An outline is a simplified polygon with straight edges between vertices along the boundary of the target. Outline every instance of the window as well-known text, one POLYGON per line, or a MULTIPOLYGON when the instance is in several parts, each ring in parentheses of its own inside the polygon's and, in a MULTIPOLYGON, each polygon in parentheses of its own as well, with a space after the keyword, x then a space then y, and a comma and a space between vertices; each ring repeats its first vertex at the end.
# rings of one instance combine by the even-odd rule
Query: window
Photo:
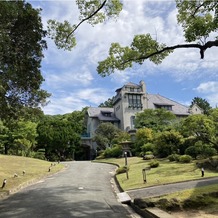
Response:
POLYGON ((131 129, 134 129, 135 125, 135 116, 132 116, 130 117, 131 129))
POLYGON ((172 111, 172 105, 159 105, 155 104, 155 108, 159 109, 162 108, 167 110, 172 111))
POLYGON ((128 99, 129 107, 141 108, 142 106, 141 99, 141 95, 129 94, 128 95, 128 99))
POLYGON ((102 110, 102 115, 106 117, 111 117, 111 112, 103 112, 102 110))

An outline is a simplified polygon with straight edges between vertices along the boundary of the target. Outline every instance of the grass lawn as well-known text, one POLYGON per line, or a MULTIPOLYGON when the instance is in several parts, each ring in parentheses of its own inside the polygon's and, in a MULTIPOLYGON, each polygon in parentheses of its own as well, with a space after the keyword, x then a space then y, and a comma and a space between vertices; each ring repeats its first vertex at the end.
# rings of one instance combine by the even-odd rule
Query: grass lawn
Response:
MULTIPOLYGON (((149 163, 153 160, 142 160, 142 158, 136 157, 128 157, 128 162, 129 170, 128 174, 130 178, 128 180, 126 174, 118 174, 117 177, 119 183, 122 189, 126 191, 132 189, 140 188, 164 184, 190 180, 199 179, 201 178, 201 170, 196 166, 196 162, 188 163, 182 164, 184 163, 171 162, 167 159, 160 159, 158 160, 160 164, 157 168, 152 168, 148 171, 146 171, 146 178, 148 182, 144 183, 143 178, 142 169, 148 167, 149 167, 149 163)), ((119 158, 117 159, 113 158, 108 159, 100 160, 100 162, 104 162, 116 164, 120 166, 124 166, 125 162, 124 158, 119 158)), ((205 171, 205 177, 211 177, 218 176, 218 173, 206 170, 205 171)))
POLYGON ((55 166, 51 166, 51 162, 41 160, 37 159, 18 156, 6 155, 0 155, 0 195, 2 191, 3 192, 8 192, 15 189, 20 187, 32 181, 34 181, 52 173, 54 173, 59 171, 65 167, 61 164, 55 164, 55 166), (2 189, 1 190, 2 183, 4 179, 8 179, 7 180, 6 186, 2 189), (49 167, 51 167, 51 168, 50 173, 49 171, 49 167), (17 174, 18 176, 16 177, 13 175, 17 174), (25 171, 25 173, 23 176, 23 171, 25 171))

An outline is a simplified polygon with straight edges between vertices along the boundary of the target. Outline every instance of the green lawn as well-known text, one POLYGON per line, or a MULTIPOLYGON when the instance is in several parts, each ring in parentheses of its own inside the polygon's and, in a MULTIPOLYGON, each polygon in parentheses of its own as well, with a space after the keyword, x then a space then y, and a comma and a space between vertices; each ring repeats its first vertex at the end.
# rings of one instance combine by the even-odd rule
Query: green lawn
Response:
POLYGON ((0 193, 3 192, 8 192, 9 190, 13 190, 18 188, 32 181, 34 181, 52 173, 54 173, 59 171, 65 167, 61 164, 56 163, 56 164, 50 162, 37 159, 18 156, 0 155, 0 193), (4 179, 8 179, 6 185, 3 190, 2 188, 1 190, 2 183, 4 179), (14 176, 15 174, 19 175, 15 178, 14 176), (51 168, 50 172, 49 173, 49 168, 50 166, 51 168), (23 171, 25 171, 25 173, 23 176, 23 171), (53 166, 51 167, 51 163, 53 166))
MULTIPOLYGON (((118 182, 119 182, 122 189, 126 191, 132 189, 140 188, 157 185, 177 182, 182 181, 192 180, 201 178, 201 170, 196 166, 196 162, 189 163, 182 164, 184 163, 171 162, 167 159, 159 159, 160 166, 156 168, 152 168, 148 171, 146 171, 146 178, 148 182, 144 183, 143 178, 142 169, 148 167, 149 167, 150 160, 142 160, 142 158, 136 157, 129 157, 128 159, 129 173, 128 171, 129 179, 127 179, 126 173, 117 175, 118 182)), ((124 166, 125 162, 124 158, 114 159, 116 158, 112 158, 98 161, 103 162, 112 163, 120 166, 124 166)), ((218 176, 218 173, 206 170, 205 171, 205 177, 211 177, 218 176)))

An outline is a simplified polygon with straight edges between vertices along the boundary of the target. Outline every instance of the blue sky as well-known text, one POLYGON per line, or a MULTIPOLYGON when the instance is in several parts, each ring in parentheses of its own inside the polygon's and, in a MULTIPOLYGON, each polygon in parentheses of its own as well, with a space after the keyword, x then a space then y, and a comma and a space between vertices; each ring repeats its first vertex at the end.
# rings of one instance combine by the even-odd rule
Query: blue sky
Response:
MULTIPOLYGON (((218 54, 217 49, 213 48, 206 51, 204 60, 200 59, 199 51, 194 49, 185 49, 177 50, 163 61, 161 65, 155 65, 147 60, 143 65, 135 65, 131 68, 121 72, 117 70, 114 74, 104 78, 98 75, 96 69, 98 62, 106 58, 111 42, 118 42, 122 45, 125 46, 130 44, 134 35, 150 33, 155 38, 168 45, 173 45, 184 43, 183 33, 181 27, 177 25, 176 15, 177 11, 173 0, 164 1, 152 0, 124 0, 124 8, 117 20, 111 20, 93 27, 85 22, 76 32, 77 46, 71 51, 58 50, 52 40, 48 40, 48 49, 43 52, 45 56, 42 62, 42 74, 45 79, 42 88, 52 94, 49 104, 43 108, 44 113, 53 115, 69 113, 83 108, 87 106, 91 106, 95 107, 115 95, 115 90, 121 87, 128 82, 139 83, 140 80, 144 80, 146 84, 148 93, 155 94, 159 94, 185 105, 189 105, 194 97, 200 97, 206 99, 214 108, 218 103, 218 54)), ((59 21, 68 20, 74 24, 78 23, 78 18, 79 12, 74 0, 60 0, 34 1, 28 0, 33 6, 42 8, 41 15, 45 30, 46 28, 48 19, 55 19, 59 21)))

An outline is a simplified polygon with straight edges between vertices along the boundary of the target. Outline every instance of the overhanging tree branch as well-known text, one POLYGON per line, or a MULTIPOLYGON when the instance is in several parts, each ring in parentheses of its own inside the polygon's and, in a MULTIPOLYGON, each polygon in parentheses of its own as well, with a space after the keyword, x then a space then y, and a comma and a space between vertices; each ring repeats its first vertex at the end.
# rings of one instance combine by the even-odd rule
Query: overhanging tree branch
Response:
POLYGON ((158 51, 152 53, 148 55, 142 56, 137 57, 132 59, 128 59, 128 60, 122 63, 123 64, 133 61, 142 60, 148 59, 156 55, 158 55, 166 51, 175 50, 175 49, 184 48, 198 48, 200 51, 200 55, 201 59, 204 59, 204 54, 207 49, 213 47, 218 47, 218 40, 214 40, 216 41, 209 41, 205 44, 204 45, 196 44, 181 44, 173 46, 169 46, 162 49, 158 51))
POLYGON ((108 0, 105 0, 96 11, 95 11, 89 16, 81 20, 71 32, 67 35, 65 43, 66 42, 67 42, 69 38, 78 28, 82 23, 90 19, 98 13, 105 5, 107 1, 108 0))

